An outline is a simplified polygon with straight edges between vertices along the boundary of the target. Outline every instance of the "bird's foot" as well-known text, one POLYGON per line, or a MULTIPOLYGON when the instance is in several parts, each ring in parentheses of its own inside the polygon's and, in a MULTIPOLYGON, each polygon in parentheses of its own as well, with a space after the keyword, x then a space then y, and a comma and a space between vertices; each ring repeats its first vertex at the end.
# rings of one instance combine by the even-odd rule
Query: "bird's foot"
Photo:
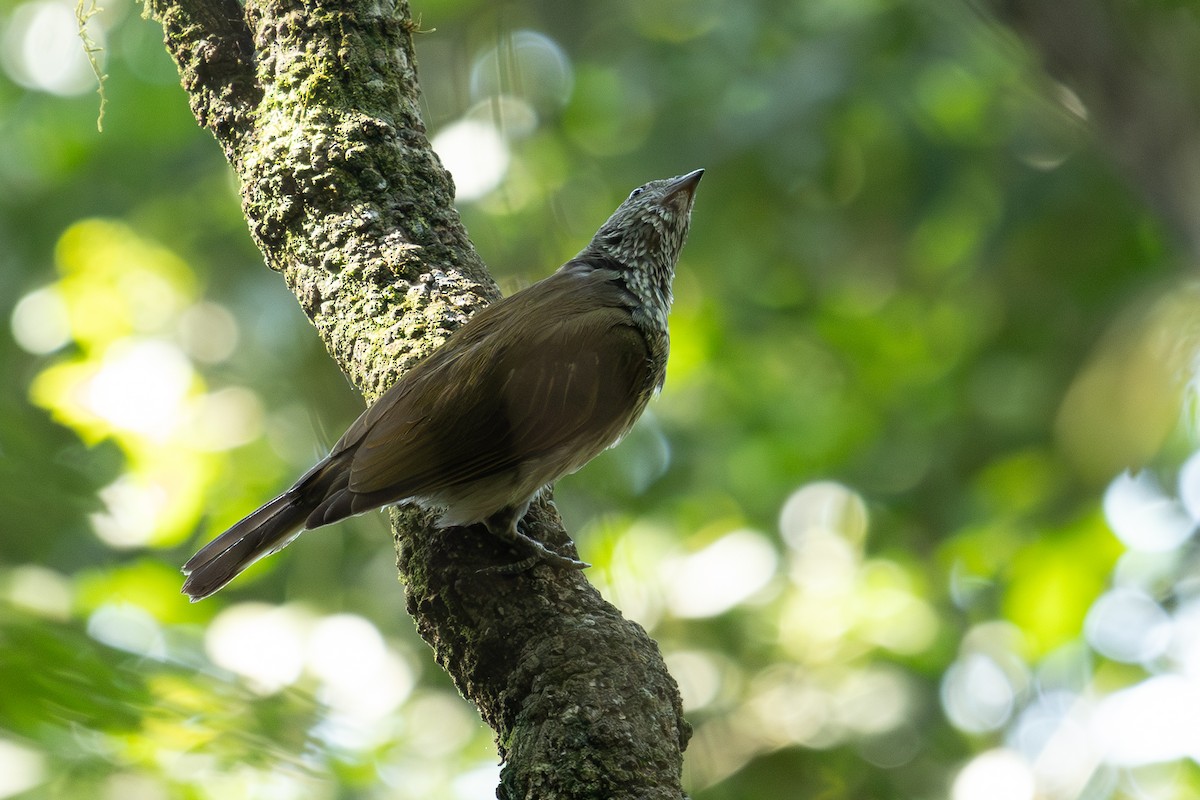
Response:
POLYGON ((528 556, 510 564, 492 566, 480 569, 480 573, 507 575, 514 575, 522 573, 540 563, 545 563, 556 568, 580 570, 589 568, 592 564, 556 552, 523 531, 518 523, 500 526, 498 531, 489 525, 489 531, 516 548, 531 552, 528 556))

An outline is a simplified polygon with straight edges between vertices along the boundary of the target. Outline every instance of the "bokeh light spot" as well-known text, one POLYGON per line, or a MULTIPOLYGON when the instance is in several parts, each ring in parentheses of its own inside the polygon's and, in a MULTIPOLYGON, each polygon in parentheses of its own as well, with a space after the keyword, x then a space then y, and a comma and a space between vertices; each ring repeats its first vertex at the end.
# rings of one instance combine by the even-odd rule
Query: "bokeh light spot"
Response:
POLYGON ((1173 550, 1187 540, 1195 526, 1194 522, 1185 512, 1179 502, 1165 495, 1162 488, 1149 472, 1143 471, 1135 475, 1125 472, 1112 481, 1105 494, 1103 504, 1106 519, 1116 536, 1130 549, 1154 552, 1173 550))
POLYGON ((243 387, 227 387, 199 397, 191 407, 190 423, 184 428, 193 446, 200 451, 218 451, 231 449, 248 443, 258 438, 262 431, 264 414, 261 402, 257 394, 243 387))
POLYGON ((1110 764, 1127 767, 1200 756, 1200 727, 1195 723, 1200 717, 1200 684, 1177 675, 1163 675, 1150 678, 1131 688, 1116 692, 1100 700, 1095 710, 1093 732, 1099 750, 1110 764))
POLYGON ((859 546, 865 539, 868 525, 868 515, 865 503, 859 494, 842 484, 831 481, 820 481, 808 484, 795 491, 786 501, 781 512, 780 527, 784 540, 793 548, 803 548, 806 538, 814 531, 834 532, 849 542, 859 546))
POLYGON ((158 659, 164 658, 166 654, 166 645, 159 625, 149 613, 140 607, 127 603, 107 603, 94 611, 88 619, 87 630, 90 636, 98 641, 121 650, 158 659))
POLYGON ((0 739, 0 798, 6 798, 23 793, 43 782, 47 778, 46 759, 42 754, 34 750, 6 739, 0 739))
MULTIPOLYGON (((95 77, 80 36, 73 3, 56 0, 40 0, 19 5, 11 15, 4 35, 0 59, 8 75, 17 83, 25 87, 59 95, 77 95, 95 88, 95 77)), ((102 47, 104 41, 104 31, 94 16, 86 27, 93 41, 102 47)), ((97 59, 104 60, 103 50, 95 54, 97 59)))
POLYGON ((425 694, 415 698, 405 707, 406 715, 416 722, 411 732, 410 742, 413 750, 421 756, 432 758, 456 752, 469 741, 481 724, 474 711, 456 695, 441 692, 425 694))
POLYGON ((1194 520, 1200 521, 1200 451, 1197 451, 1185 460, 1180 468, 1178 478, 1178 490, 1180 500, 1190 517, 1194 520))
POLYGON ((239 329, 234 315, 223 306, 212 302, 199 302, 185 309, 179 317, 177 327, 180 343, 189 356, 204 363, 218 363, 227 359, 235 352, 239 339, 239 329))
POLYGON ((755 685, 746 705, 749 718, 746 733, 770 747, 778 747, 793 744, 816 746, 820 743, 828 743, 834 710, 832 693, 796 673, 781 668, 770 669, 755 679, 755 685))
POLYGON ((53 287, 44 287, 27 294, 18 301, 11 314, 11 329, 16 343, 29 353, 40 355, 50 353, 66 345, 72 339, 67 306, 60 293, 53 287))
POLYGON ((722 679, 721 672, 711 655, 698 651, 681 651, 667 654, 664 659, 669 671, 678 683, 685 712, 705 707, 715 700, 721 688, 722 679))
POLYGON ((1170 617, 1154 600, 1142 592, 1130 589, 1118 588, 1103 594, 1092 606, 1085 621, 1085 633, 1090 644, 1100 653, 1115 660, 1130 663, 1144 663, 1159 657, 1171 643, 1172 625, 1170 617))
POLYGON ((116 428, 139 433, 154 439, 165 439, 182 420, 184 403, 195 376, 191 363, 179 349, 170 343, 158 340, 130 340, 117 343, 106 352, 99 371, 87 385, 85 403, 89 410, 116 428))
POLYGON ((162 485, 144 476, 126 474, 98 492, 99 499, 104 503, 104 510, 90 515, 89 520, 96 535, 109 546, 122 549, 141 547, 150 543, 159 529, 163 515, 168 509, 170 494, 162 485))
POLYGON ((59 620, 68 620, 72 608, 73 586, 70 580, 60 573, 37 565, 22 565, 11 570, 3 577, 3 598, 15 606, 43 617, 59 620))
POLYGON ((897 728, 905 721, 910 710, 912 698, 909 685, 902 673, 895 669, 883 665, 851 672, 836 686, 834 693, 834 717, 840 725, 860 735, 878 735, 897 728))
POLYGON ((509 149, 499 131, 490 123, 472 119, 464 119, 449 125, 441 130, 431 142, 433 148, 454 179, 456 188, 456 200, 464 202, 478 199, 497 187, 508 170, 510 159, 509 149))
POLYGON ((367 620, 354 614, 336 614, 324 618, 315 625, 308 640, 306 660, 310 671, 317 675, 326 686, 321 696, 330 706, 357 719, 370 721, 390 715, 407 698, 415 683, 415 676, 405 663, 389 652, 377 628, 367 620))
POLYGON ((477 101, 504 95, 519 98, 536 109, 554 109, 562 106, 570 96, 573 84, 573 72, 570 61, 560 46, 544 34, 529 30, 519 30, 505 37, 500 44, 488 50, 476 59, 471 69, 470 84, 472 98, 477 101))
POLYGON ((1049 691, 1040 695, 1022 711, 1007 736, 1010 745, 1032 762, 1039 788, 1049 797, 1077 797, 1091 779, 1099 762, 1089 731, 1092 708, 1089 700, 1078 694, 1066 691, 1049 691))
POLYGON ((873 560, 863 565, 858 577, 859 630, 862 638, 896 652, 912 654, 923 651, 933 643, 939 629, 939 621, 935 612, 928 603, 914 592, 909 575, 897 563, 881 560, 873 560))
POLYGON ((668 586, 667 605, 676 616, 692 618, 715 616, 726 611, 747 599, 764 587, 774 575, 777 564, 776 552, 764 536, 754 531, 742 530, 728 534, 702 550, 678 560, 666 568, 671 577, 668 586))
POLYGON ((293 683, 301 676, 305 660, 305 633, 308 620, 294 609, 257 603, 243 603, 224 609, 206 629, 205 647, 213 662, 246 678, 251 688, 263 695, 272 694, 293 683))
POLYGON ((1034 776, 1029 764, 1019 753, 1002 748, 984 752, 974 758, 959 772, 954 781, 951 796, 953 800, 1034 800, 1036 786, 1034 776))
POLYGON ((523 99, 506 95, 498 95, 476 104, 465 113, 462 119, 476 121, 494 128, 507 143, 530 135, 537 129, 538 117, 536 110, 523 99))
POLYGON ((454 800, 477 800, 477 798, 489 797, 496 793, 496 787, 500 784, 501 766, 495 763, 485 762, 473 768, 460 773, 452 780, 451 789, 454 800))
POLYGON ((954 726, 968 733, 982 733, 999 729, 1007 722, 1014 708, 1015 691, 1004 670, 988 655, 981 653, 970 653, 950 666, 943 677, 941 691, 942 702, 948 718, 954 726))

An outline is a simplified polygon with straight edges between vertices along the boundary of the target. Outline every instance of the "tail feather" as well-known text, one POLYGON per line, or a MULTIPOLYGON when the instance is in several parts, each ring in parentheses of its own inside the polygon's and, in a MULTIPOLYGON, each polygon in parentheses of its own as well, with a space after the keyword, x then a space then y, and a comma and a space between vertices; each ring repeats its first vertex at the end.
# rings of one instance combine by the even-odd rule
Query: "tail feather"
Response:
POLYGON ((283 548, 300 534, 313 505, 293 492, 288 492, 270 501, 243 519, 204 547, 185 564, 182 570, 187 577, 182 590, 193 603, 218 591, 254 562, 283 548))

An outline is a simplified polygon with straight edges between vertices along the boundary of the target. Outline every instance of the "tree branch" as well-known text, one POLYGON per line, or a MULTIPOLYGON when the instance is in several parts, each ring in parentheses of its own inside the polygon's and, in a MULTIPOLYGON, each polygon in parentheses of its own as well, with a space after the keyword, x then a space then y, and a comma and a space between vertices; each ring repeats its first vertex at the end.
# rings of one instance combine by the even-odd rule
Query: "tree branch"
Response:
POLYGON ((213 131, 222 143, 236 141, 239 134, 250 129, 248 116, 261 100, 262 94, 250 60, 253 50, 251 38, 238 0, 183 0, 177 4, 150 0, 146 8, 163 26, 167 42, 173 45, 169 49, 180 71, 183 86, 187 90, 192 110, 201 125, 213 131))
MULTIPOLYGON (((437 347, 452 328, 499 295, 453 210, 453 184, 428 145, 420 115, 411 22, 406 2, 249 0, 243 13, 236 0, 148 0, 150 12, 163 23, 167 48, 176 60, 196 118, 217 137, 241 182, 243 209, 268 265, 281 273, 338 364, 368 398, 376 398, 408 366, 437 347)), ((437 531, 427 516, 405 509, 393 511, 394 535, 410 613, 438 661, 495 731, 506 764, 499 795, 508 798, 681 798, 680 765, 690 729, 682 717, 679 694, 652 639, 600 597, 581 574, 540 566, 516 577, 479 573, 480 568, 514 560, 501 542, 478 531, 437 531)), ((551 503, 536 504, 528 519, 535 535, 553 544, 569 541, 551 503)))

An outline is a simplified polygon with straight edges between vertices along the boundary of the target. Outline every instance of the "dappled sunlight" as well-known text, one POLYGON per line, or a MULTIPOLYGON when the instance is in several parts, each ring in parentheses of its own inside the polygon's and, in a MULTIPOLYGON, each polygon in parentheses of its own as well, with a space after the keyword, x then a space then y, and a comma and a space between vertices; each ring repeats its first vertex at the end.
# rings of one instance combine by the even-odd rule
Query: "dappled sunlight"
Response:
MULTIPOLYGON (((570 59, 559 44, 543 33, 529 29, 512 31, 499 36, 497 44, 478 55, 471 66, 469 86, 473 102, 489 102, 495 98, 509 97, 518 100, 530 108, 553 113, 562 107, 570 97, 574 83, 573 68, 570 59)), ((514 132, 517 136, 531 132, 526 129, 514 132)))
POLYGON ((413 691, 418 672, 416 666, 389 649, 377 628, 364 618, 350 614, 337 614, 319 620, 308 635, 306 668, 322 682, 318 697, 332 712, 324 727, 324 736, 342 745, 362 749, 382 744, 391 732, 390 719, 413 691), (365 739, 362 734, 372 731, 376 734, 365 739))
POLYGON ((660 625, 665 613, 665 587, 658 565, 666 558, 679 558, 681 554, 676 537, 669 526, 646 520, 640 520, 623 529, 607 532, 612 540, 611 550, 605 562, 597 563, 590 572, 589 578, 609 601, 620 607, 627 616, 652 631, 660 625))
POLYGON ((128 549, 154 545, 173 544, 180 534, 202 511, 199 487, 212 478, 209 465, 199 462, 158 457, 148 461, 131 461, 132 469, 98 491, 97 496, 103 506, 102 510, 90 514, 88 518, 93 531, 100 540, 114 549, 128 549))
POLYGON ((138 442, 161 446, 178 430, 187 402, 196 396, 199 384, 190 364, 174 346, 161 341, 120 338, 93 356, 66 358, 45 368, 34 381, 31 393, 36 402, 54 412, 59 419, 77 429, 91 441, 98 441, 110 435, 120 436, 132 444, 138 442), (162 382, 155 381, 149 369, 161 370, 162 382))
POLYGON ((71 341, 69 310, 60 292, 52 285, 28 293, 19 300, 13 310, 11 318, 11 327, 14 339, 23 350, 36 355, 48 354, 63 347, 71 341))
MULTIPOLYGON (((203 642, 217 686, 198 692, 192 683, 164 673, 150 684, 160 703, 139 734, 114 743, 114 762, 156 762, 175 779, 207 786, 224 786, 229 793, 213 797, 257 798, 295 790, 303 797, 322 796, 329 784, 319 764, 330 756, 370 763, 373 753, 402 737, 408 749, 424 744, 434 755, 460 749, 479 732, 470 710, 438 693, 412 697, 418 672, 409 655, 385 640, 371 622, 352 614, 318 615, 303 607, 243 602, 220 611, 206 629, 203 642), (326 749, 325 754, 293 755, 274 749, 258 753, 256 762, 231 772, 208 753, 222 752, 221 742, 232 739, 228 753, 238 752, 237 739, 248 735, 244 730, 246 709, 258 697, 295 716, 309 706, 309 728, 294 730, 290 736, 326 749), (271 783, 268 774, 291 776, 280 784, 271 783)), ((106 604, 89 617, 88 633, 104 644, 166 664, 187 663, 190 671, 203 664, 192 649, 194 640, 177 627, 162 626, 139 608, 126 604, 106 604)))
POLYGON ((199 796, 205 800, 221 800, 225 798, 263 798, 267 800, 322 800, 336 798, 336 790, 327 778, 316 777, 298 770, 260 769, 248 766, 242 766, 207 773, 201 781, 195 781, 199 788, 199 796))
MULTIPOLYGON (((97 776, 113 789, 129 789, 128 797, 158 797, 164 780, 193 787, 197 797, 254 800, 265 797, 338 797, 328 773, 335 758, 371 771, 379 749, 400 740, 425 741, 429 752, 460 749, 478 737, 479 724, 468 707, 437 692, 405 709, 417 677, 409 654, 383 638, 372 623, 350 614, 317 614, 298 607, 243 603, 218 614, 204 641, 215 663, 204 659, 198 629, 160 622, 136 604, 113 599, 120 593, 109 591, 86 619, 87 640, 76 639, 52 671, 27 677, 56 698, 35 719, 41 728, 59 730, 108 767, 97 776), (123 721, 115 729, 96 726, 97 714, 123 721), (445 745, 450 728, 458 731, 445 745)), ((57 762, 6 737, 0 737, 0 796, 10 796, 52 777, 62 769, 57 762)), ((9 574, 0 586, 6 597, 15 595, 18 583, 44 583, 49 577, 24 568, 19 579, 9 574)), ((21 703, 47 704, 23 690, 21 703)), ((17 715, 8 721, 19 733, 25 726, 17 715)), ((0 706, 11 711, 14 698, 8 697, 0 706)), ((0 612, 10 619, 10 608, 0 603, 0 612)), ((8 642, 20 628, 6 628, 8 642)), ((438 780, 446 779, 443 770, 434 766, 438 780)), ((32 656, 27 639, 20 652, 32 656)), ((0 663, 16 654, 6 650, 0 663)))
POLYGON ((1107 592, 1094 602, 1085 621, 1085 635, 1088 642, 1099 654, 1116 661, 1150 665, 1164 654, 1172 638, 1172 622, 1169 616, 1148 594, 1136 589, 1117 588, 1107 592))
MULTIPOLYGON (((28 88, 64 96, 81 94, 96 89, 96 77, 81 44, 74 2, 67 0, 34 0, 17 6, 13 9, 3 32, 0 61, 9 77, 17 83, 28 88)), ((104 50, 105 30, 102 17, 92 17, 87 27, 90 36, 100 48, 95 57, 102 62, 106 57, 104 50)))
POLYGON ((82 382, 75 393, 83 409, 98 418, 101 425, 141 436, 153 441, 162 442, 170 436, 182 420, 185 405, 196 377, 188 360, 177 347, 162 341, 123 340, 115 343, 105 352, 96 372, 82 382))
POLYGON ((777 559, 775 550, 764 536, 753 531, 744 530, 731 532, 700 551, 675 559, 669 559, 661 565, 667 586, 666 603, 670 612, 685 619, 716 616, 747 600, 764 588, 775 574, 777 559))
POLYGON ((167 655, 166 643, 160 625, 152 616, 140 607, 127 603, 108 603, 96 609, 88 618, 87 631, 90 636, 103 644, 138 655, 163 660, 167 655))
POLYGON ((26 564, 9 569, 0 580, 0 597, 13 606, 24 610, 38 617, 62 621, 70 618, 74 600, 74 586, 69 577, 50 569, 38 565, 26 564))
MULTIPOLYGON (((1013 564, 1013 586, 1034 596, 1066 597, 1051 585, 1093 569, 1112 583, 1076 581, 1072 596, 1084 617, 1062 629, 1074 631, 1059 650, 1041 653, 1050 639, 1038 640, 1037 624, 984 623, 964 637, 962 654, 943 676, 941 699, 950 723, 973 735, 1002 730, 1009 749, 980 753, 961 770, 954 784, 954 800, 1016 796, 996 788, 1014 780, 1026 797, 1073 800, 1095 790, 1119 796, 1190 797, 1187 771, 1170 767, 1200 758, 1200 740, 1193 721, 1200 713, 1200 683, 1196 666, 1200 635, 1193 592, 1184 585, 1165 596, 1164 587, 1176 582, 1186 564, 1177 553, 1192 540, 1197 524, 1190 495, 1196 459, 1193 454, 1178 469, 1177 494, 1168 490, 1156 471, 1123 472, 1111 481, 1103 498, 1104 518, 1122 549, 1092 562, 1102 539, 1080 551, 1070 573, 1019 557, 1013 564), (1045 573, 1022 590, 1025 572, 1035 575, 1045 573)), ((1090 525, 1077 528, 1078 544, 1083 549, 1090 525)), ((1039 617, 1054 617, 1044 608, 1039 617)))
POLYGON ((786 501, 781 518, 781 531, 790 548, 792 590, 787 596, 781 618, 781 640, 785 648, 797 658, 813 664, 839 660, 866 647, 881 647, 899 653, 918 653, 929 646, 937 632, 938 620, 926 601, 922 599, 904 566, 881 559, 864 560, 868 522, 865 501, 849 488, 832 482, 818 482, 799 489, 786 501))
MULTIPOLYGON (((760 755, 787 747, 830 748, 858 742, 873 761, 895 768, 916 758, 919 745, 912 733, 902 734, 919 702, 917 686, 901 669, 870 661, 875 650, 917 655, 932 646, 939 622, 907 569, 890 560, 865 558, 869 521, 864 499, 844 484, 822 481, 801 486, 785 500, 779 519, 788 580, 758 598, 756 606, 777 622, 778 661, 751 676, 734 668, 721 656, 695 651, 666 652, 668 662, 679 682, 686 709, 700 714, 687 768, 689 785, 700 789, 720 782, 760 755)), ((690 557, 701 570, 686 583, 697 598, 705 596, 718 612, 748 620, 751 606, 720 603, 710 598, 734 597, 747 574, 772 575, 775 562, 753 554, 767 542, 759 535, 743 531, 730 534, 690 557), (753 563, 762 563, 762 570, 744 571, 753 563)), ((750 647, 764 646, 767 630, 752 622, 744 634, 750 647)), ((676 616, 688 617, 669 603, 676 616)))
POLYGON ((1135 475, 1123 473, 1110 484, 1104 496, 1104 510, 1106 519, 1113 531, 1126 547, 1138 551, 1157 552, 1174 550, 1187 540, 1196 526, 1196 520, 1188 514, 1178 500, 1167 496, 1152 474, 1143 470, 1135 475))
POLYGON ((30 397, 91 444, 111 439, 119 444, 127 457, 127 471, 98 493, 104 508, 90 516, 97 537, 116 549, 173 544, 190 533, 219 474, 217 455, 257 440, 263 433, 263 409, 256 393, 235 385, 209 391, 196 363, 214 364, 230 357, 237 342, 237 325, 230 313, 214 303, 197 299, 196 280, 189 266, 173 254, 116 222, 86 219, 63 232, 57 249, 59 280, 26 294, 15 306, 10 322, 17 342, 34 354, 54 354, 32 382, 30 397))
POLYGON ((950 800, 1034 800, 1036 794, 1034 777, 1030 764, 1018 753, 1004 748, 986 751, 973 758, 955 777, 950 800))
MULTIPOLYGON (((316 696, 327 711, 311 734, 329 746, 350 752, 368 751, 388 743, 396 734, 396 713, 414 690, 418 669, 387 644, 373 623, 353 614, 337 614, 319 617, 300 607, 243 603, 228 607, 215 617, 206 630, 205 648, 213 663, 240 676, 254 692, 268 696, 302 682, 306 674, 317 681, 316 696)), ((436 729, 432 740, 440 741, 451 720, 442 709, 436 722, 427 723, 436 729)), ((412 713, 423 717, 428 710, 415 707, 432 701, 417 699, 412 713)), ((462 746, 457 738, 450 748, 462 746)))
POLYGON ((1118 767, 1133 767, 1188 758, 1200 760, 1200 728, 1195 723, 1200 717, 1200 682, 1175 675, 1159 675, 1129 688, 1108 695, 1096 703, 1092 717, 1092 732, 1096 749, 1108 764, 1118 767))
POLYGON ((21 794, 37 786, 48 777, 45 757, 36 750, 5 738, 0 738, 0 798, 6 798, 21 794))
POLYGON ((1200 341, 1200 315, 1197 311, 1198 289, 1192 285, 1178 285, 1163 293, 1148 307, 1138 305, 1130 309, 1106 331, 1062 398, 1056 421, 1056 435, 1061 448, 1079 472, 1090 480, 1103 481, 1124 469, 1148 464, 1168 443, 1168 439, 1178 425, 1187 382, 1200 341))
MULTIPOLYGON (((505 182, 514 163, 512 143, 532 136, 546 117, 559 113, 572 94, 574 75, 571 61, 561 47, 545 34, 531 30, 517 30, 500 35, 495 45, 484 50, 474 58, 470 69, 469 88, 472 105, 461 117, 441 127, 432 137, 431 144, 448 171, 454 177, 457 201, 465 203, 482 200, 505 182)), ((518 181, 513 192, 504 192, 504 202, 491 205, 493 209, 515 210, 530 198, 518 181)))
POLYGON ((836 670, 809 671, 779 664, 751 678, 739 703, 723 716, 706 717, 697 727, 691 747, 693 757, 687 764, 689 784, 700 790, 721 781, 759 755, 788 747, 827 749, 859 740, 874 744, 876 757, 894 767, 913 759, 918 749, 887 742, 887 734, 901 729, 911 716, 917 700, 913 684, 900 670, 886 666, 854 667, 843 665, 836 670))
POLYGON ((478 199, 494 189, 500 184, 508 168, 511 156, 500 132, 489 123, 475 120, 463 120, 445 127, 433 137, 431 144, 448 171, 455 177, 456 200, 466 202, 478 199))
POLYGON ((311 623, 309 616, 296 608, 280 607, 257 603, 241 603, 227 608, 219 613, 206 628, 205 639, 206 650, 213 663, 244 677, 252 689, 264 695, 272 694, 296 682, 304 669, 306 630, 311 623))
POLYGON ((431 759, 398 755, 396 760, 380 767, 379 776, 387 787, 387 797, 399 800, 426 800, 431 797, 440 797, 449 800, 476 800, 481 797, 491 797, 498 783, 501 766, 494 759, 478 758, 452 767, 431 759))
POLYGON ((664 658, 668 668, 678 684, 685 713, 701 709, 711 704, 731 688, 727 685, 739 672, 718 653, 688 650, 665 653, 664 658))
POLYGON ((941 686, 941 701, 947 717, 954 726, 968 733, 977 734, 998 730, 1010 721, 1017 708, 1018 700, 1024 697, 1032 678, 1021 654, 1023 647, 1021 629, 1004 622, 986 622, 971 628, 964 637, 959 656, 943 674, 941 686))

